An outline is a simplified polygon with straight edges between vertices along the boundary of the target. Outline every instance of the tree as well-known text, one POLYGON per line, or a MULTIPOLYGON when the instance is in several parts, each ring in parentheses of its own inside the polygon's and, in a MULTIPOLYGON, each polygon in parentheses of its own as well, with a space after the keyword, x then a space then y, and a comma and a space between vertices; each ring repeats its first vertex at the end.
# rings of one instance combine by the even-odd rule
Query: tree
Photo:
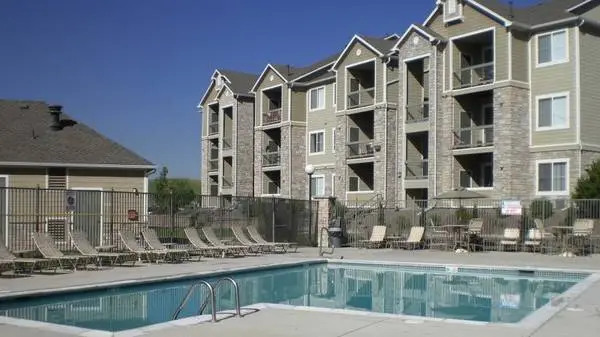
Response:
POLYGON ((154 211, 164 214, 170 214, 171 211, 176 212, 180 209, 191 206, 196 197, 194 190, 188 180, 182 179, 168 179, 168 168, 164 167, 160 170, 159 177, 154 182, 153 194, 154 200, 154 211))
POLYGON ((577 218, 593 218, 597 219, 600 218, 600 192, 600 160, 596 160, 585 170, 585 174, 579 179, 573 192, 572 197, 574 199, 577 210, 577 218))

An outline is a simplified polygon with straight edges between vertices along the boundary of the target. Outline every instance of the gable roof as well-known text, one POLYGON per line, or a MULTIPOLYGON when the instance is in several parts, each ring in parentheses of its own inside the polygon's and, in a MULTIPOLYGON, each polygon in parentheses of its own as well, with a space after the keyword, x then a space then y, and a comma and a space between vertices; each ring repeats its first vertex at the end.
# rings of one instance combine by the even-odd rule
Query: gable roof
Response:
POLYGON ((354 35, 350 41, 347 44, 343 50, 338 56, 330 69, 335 69, 339 63, 343 58, 349 50, 352 45, 357 41, 358 41, 364 45, 373 52, 380 57, 382 57, 388 53, 392 49, 396 42, 395 40, 388 40, 384 38, 371 37, 360 35, 354 35))
POLYGON ((225 69, 216 69, 211 77, 211 82, 202 97, 198 105, 198 109, 203 105, 210 92, 216 84, 216 78, 221 75, 225 80, 224 85, 232 91, 236 95, 251 97, 253 96, 250 92, 251 89, 258 76, 254 74, 231 70, 225 69))
POLYGON ((302 79, 318 71, 330 68, 330 67, 340 54, 341 53, 335 53, 308 66, 300 69, 300 73, 293 80, 294 82, 302 79))
POLYGON ((425 37, 432 43, 436 41, 445 41, 445 38, 434 31, 428 27, 416 24, 411 24, 405 32, 400 39, 397 40, 393 48, 393 49, 397 49, 401 44, 405 42, 406 38, 408 38, 412 32, 416 32, 421 35, 425 37))
MULTIPOLYGON (((268 63, 264 69, 258 77, 252 87, 250 91, 251 93, 255 93, 258 85, 269 70, 272 70, 279 77, 285 82, 288 82, 288 77, 283 75, 284 73, 288 75, 288 66, 286 65, 272 64, 268 63)), ((292 69, 290 66, 290 70, 292 69)))
POLYGON ((47 166, 55 166, 59 164, 66 167, 80 166, 104 168, 127 168, 150 169, 154 168, 154 164, 130 150, 106 137, 84 124, 76 121, 64 113, 61 114, 61 130, 55 131, 50 128, 52 121, 48 106, 45 102, 35 101, 0 100, 0 145, 0 166, 13 165, 31 166, 43 164, 47 166))

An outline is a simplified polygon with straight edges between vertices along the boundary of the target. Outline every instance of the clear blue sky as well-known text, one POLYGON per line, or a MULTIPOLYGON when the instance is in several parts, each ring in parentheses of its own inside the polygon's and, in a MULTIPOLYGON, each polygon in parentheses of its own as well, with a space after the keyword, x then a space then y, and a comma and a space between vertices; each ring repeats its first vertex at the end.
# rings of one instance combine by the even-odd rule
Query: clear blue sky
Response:
MULTIPOLYGON (((259 73, 269 61, 300 66, 308 64, 342 49, 354 33, 376 36, 394 32, 402 33, 411 22, 422 22, 433 8, 435 0, 408 1, 404 0, 305 0, 295 1, 273 0, 0 0, 0 97, 8 99, 38 99, 63 105, 65 112, 130 148, 158 165, 168 165, 171 177, 200 177, 200 117, 196 107, 209 82, 210 76, 216 67, 228 68, 259 73)), ((538 2, 534 0, 520 0, 514 4, 538 2)))

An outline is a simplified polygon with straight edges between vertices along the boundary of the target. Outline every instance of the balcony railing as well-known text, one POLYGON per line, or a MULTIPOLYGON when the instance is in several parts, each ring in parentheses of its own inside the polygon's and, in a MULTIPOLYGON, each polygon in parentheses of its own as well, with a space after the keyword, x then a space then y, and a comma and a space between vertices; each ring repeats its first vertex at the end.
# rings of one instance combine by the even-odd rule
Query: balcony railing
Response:
POLYGON ((494 79, 494 62, 490 62, 488 63, 480 64, 463 68, 460 71, 460 88, 464 88, 481 85, 492 83, 494 79))
POLYGON ((218 133, 219 131, 219 126, 218 121, 217 123, 213 123, 209 124, 209 135, 213 135, 218 133))
POLYGON ((423 161, 405 162, 406 168, 406 174, 405 179, 409 180, 426 179, 428 176, 428 160, 421 160, 423 161))
POLYGON ((266 112, 263 112, 262 117, 262 124, 265 125, 273 124, 281 122, 281 110, 283 109, 273 109, 266 112))
POLYGON ((228 137, 222 139, 222 149, 224 150, 228 150, 232 149, 232 139, 228 137))
POLYGON ((217 159, 210 159, 208 163, 208 170, 209 172, 213 172, 218 171, 219 166, 218 164, 219 160, 217 159))
POLYGON ((372 105, 374 102, 375 88, 374 87, 370 88, 367 88, 352 92, 349 92, 347 98, 347 108, 355 108, 372 105))
POLYGON ((479 126, 468 128, 462 128, 456 131, 455 132, 455 139, 454 148, 469 148, 487 146, 492 146, 494 143, 494 129, 493 125, 487 125, 483 126, 479 126))
POLYGON ((370 142, 352 143, 347 144, 347 159, 354 159, 361 158, 370 157, 374 155, 374 151, 372 141, 368 141, 370 142))
POLYGON ((268 152, 263 155, 263 167, 268 167, 279 166, 281 161, 280 160, 280 152, 268 152))
POLYGON ((427 121, 429 117, 429 103, 423 103, 425 104, 414 105, 406 107, 406 123, 415 123, 427 121))

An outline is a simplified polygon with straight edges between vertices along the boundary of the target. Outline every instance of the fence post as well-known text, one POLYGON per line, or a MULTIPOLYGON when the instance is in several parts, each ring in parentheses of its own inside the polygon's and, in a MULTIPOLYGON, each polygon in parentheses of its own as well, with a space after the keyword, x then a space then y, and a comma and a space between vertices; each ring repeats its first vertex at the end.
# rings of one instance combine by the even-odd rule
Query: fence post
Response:
POLYGON ((277 198, 273 197, 272 202, 272 240, 270 241, 275 242, 275 221, 276 203, 276 199, 277 198))
POLYGON ((39 185, 37 185, 36 190, 36 232, 40 232, 40 206, 41 208, 40 201, 40 196, 41 190, 39 185))
POLYGON ((174 202, 173 198, 174 198, 173 190, 171 189, 169 190, 170 202, 170 208, 169 206, 170 212, 171 227, 170 234, 170 243, 173 244, 174 242, 174 235, 175 219, 174 202))
POLYGON ((110 221, 110 245, 114 245, 114 188, 111 188, 110 195, 110 221))

